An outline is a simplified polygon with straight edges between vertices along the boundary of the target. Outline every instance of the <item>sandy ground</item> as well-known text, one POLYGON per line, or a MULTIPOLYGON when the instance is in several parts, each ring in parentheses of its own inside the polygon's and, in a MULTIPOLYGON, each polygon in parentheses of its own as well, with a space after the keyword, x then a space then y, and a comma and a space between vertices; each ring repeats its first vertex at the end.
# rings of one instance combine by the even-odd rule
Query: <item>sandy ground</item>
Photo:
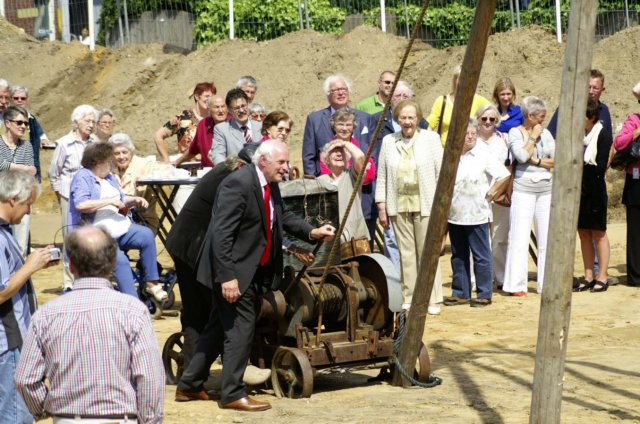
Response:
MULTIPOLYGON (((313 397, 299 400, 277 399, 269 388, 255 392, 258 399, 271 402, 274 409, 260 413, 242 413, 220 409, 214 402, 175 403, 174 399, 175 386, 166 385, 165 423, 262 423, 267 421, 287 423, 423 423, 430 422, 453 423, 523 423, 528 421, 531 398, 540 296, 535 293, 535 283, 531 280, 529 293, 524 299, 495 294, 493 303, 489 308, 444 307, 441 316, 428 316, 423 340, 428 347, 433 373, 445 380, 441 386, 430 389, 403 389, 384 383, 368 383, 367 378, 377 375, 377 370, 349 371, 315 376, 313 397)), ((640 289, 620 284, 603 293, 574 293, 565 373, 562 423, 640 422, 640 364, 636 359, 640 343, 640 316, 637 312, 640 289)), ((624 282, 625 224, 612 224, 609 230, 612 247, 611 275, 620 276, 624 282)), ((34 279, 41 304, 58 295, 61 278, 60 266, 37 273, 34 279)), ((33 221, 35 244, 51 243, 58 219, 58 215, 36 214, 33 221)), ((180 330, 179 317, 165 317, 153 322, 161 347, 169 335, 180 330)), ((446 294, 450 293, 450 271, 449 254, 441 258, 446 294)), ((576 251, 575 276, 581 275, 582 269, 580 253, 576 251)), ((160 262, 170 267, 170 258, 162 252, 160 262)), ((534 277, 534 267, 530 266, 530 278, 534 277)))

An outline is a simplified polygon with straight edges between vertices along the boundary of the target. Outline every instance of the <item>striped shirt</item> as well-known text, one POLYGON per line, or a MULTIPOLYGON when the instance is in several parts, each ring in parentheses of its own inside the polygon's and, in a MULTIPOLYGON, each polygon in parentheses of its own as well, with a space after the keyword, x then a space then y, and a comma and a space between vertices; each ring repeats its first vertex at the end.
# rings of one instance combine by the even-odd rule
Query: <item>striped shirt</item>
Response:
POLYGON ((84 142, 76 137, 75 131, 72 130, 70 133, 57 140, 57 146, 54 152, 51 164, 49 170, 49 174, 52 190, 59 193, 64 198, 68 200, 71 181, 76 172, 81 168, 81 161, 86 144, 92 141, 91 137, 88 142, 84 142))
POLYGON ((37 420, 52 415, 90 415, 94 416, 137 415, 140 423, 161 423, 163 415, 165 377, 158 345, 146 306, 137 299, 114 290, 110 281, 100 278, 82 278, 75 281, 73 291, 47 303, 34 314, 23 348, 21 359, 16 369, 15 382, 29 410, 37 420))
POLYGON ((3 137, 0 143, 0 171, 9 170, 11 163, 30 166, 34 166, 34 154, 32 144, 21 139, 17 143, 15 149, 11 149, 5 142, 3 137))

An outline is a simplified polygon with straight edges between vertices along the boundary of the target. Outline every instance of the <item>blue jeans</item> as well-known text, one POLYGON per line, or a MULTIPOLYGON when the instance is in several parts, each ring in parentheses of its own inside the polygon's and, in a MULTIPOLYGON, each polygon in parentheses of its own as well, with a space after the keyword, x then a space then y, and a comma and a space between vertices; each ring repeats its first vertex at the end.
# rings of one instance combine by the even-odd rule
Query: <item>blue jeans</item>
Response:
POLYGON ((17 391, 14 382, 14 376, 17 363, 20 357, 20 350, 17 348, 0 353, 0 421, 8 423, 27 424, 32 424, 34 420, 27 408, 21 396, 17 391))
POLYGON ((154 281, 158 281, 159 277, 157 265, 157 255, 155 243, 155 237, 153 233, 149 228, 133 223, 128 231, 116 240, 120 249, 117 253, 116 267, 114 273, 116 281, 121 292, 131 295, 138 298, 135 286, 135 279, 132 273, 129 259, 122 250, 139 249, 143 272, 144 282, 154 281))
POLYGON ((489 223, 474 225, 460 225, 448 223, 448 227, 452 253, 451 262, 453 275, 452 280, 452 295, 456 297, 470 299, 471 297, 470 252, 473 256, 474 270, 478 299, 491 299, 493 286, 492 277, 493 273, 492 266, 492 257, 490 245, 489 228, 489 223))

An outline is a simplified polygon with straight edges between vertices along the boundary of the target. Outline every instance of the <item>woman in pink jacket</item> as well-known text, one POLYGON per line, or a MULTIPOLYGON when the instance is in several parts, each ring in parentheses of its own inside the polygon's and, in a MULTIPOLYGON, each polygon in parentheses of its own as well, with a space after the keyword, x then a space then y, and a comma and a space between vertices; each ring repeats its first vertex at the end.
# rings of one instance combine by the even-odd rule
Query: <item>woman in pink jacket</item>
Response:
MULTIPOLYGON (((627 238, 626 260, 627 264, 627 284, 633 286, 640 286, 640 242, 640 160, 639 160, 626 167, 626 178, 622 198, 622 203, 626 206, 627 238)), ((630 114, 624 123, 622 129, 615 138, 614 145, 616 151, 624 150, 627 146, 635 140, 640 139, 640 113, 630 114)), ((640 101, 640 81, 633 89, 634 96, 640 101)))

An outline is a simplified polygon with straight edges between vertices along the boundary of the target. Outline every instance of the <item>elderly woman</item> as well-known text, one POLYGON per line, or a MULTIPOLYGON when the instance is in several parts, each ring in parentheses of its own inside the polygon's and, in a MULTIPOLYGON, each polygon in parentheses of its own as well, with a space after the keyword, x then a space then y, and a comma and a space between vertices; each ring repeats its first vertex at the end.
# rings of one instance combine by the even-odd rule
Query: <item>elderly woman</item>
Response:
POLYGON ((267 114, 266 112, 266 108, 263 104, 255 102, 249 104, 248 108, 250 116, 250 119, 256 121, 261 122, 265 119, 267 114))
MULTIPOLYGON (((408 309, 411 303, 430 214, 442 160, 443 150, 439 137, 434 131, 418 129, 418 123, 422 118, 422 111, 418 104, 410 100, 404 100, 397 104, 393 112, 394 119, 401 127, 400 131, 386 136, 383 140, 379 157, 375 197, 378 208, 380 223, 386 228, 390 219, 393 225, 399 247, 401 267, 403 298, 403 308, 408 309)), ((428 309, 429 314, 437 314, 441 311, 438 303, 442 302, 442 286, 439 265, 438 267, 428 309)))
POLYGON ((154 135, 154 141, 162 162, 170 162, 169 152, 165 140, 173 135, 177 135, 178 141, 178 151, 181 155, 186 152, 195 135, 198 124, 209 113, 208 100, 218 92, 215 86, 212 82, 202 82, 195 85, 192 95, 188 96, 193 98, 195 104, 193 108, 184 110, 165 123, 154 135))
POLYGON ((108 109, 101 109, 98 114, 96 130, 94 136, 94 140, 100 142, 107 142, 111 136, 113 132, 114 126, 116 121, 115 116, 112 110, 108 109))
MULTIPOLYGON (((29 142, 24 140, 25 133, 29 125, 28 112, 23 107, 15 106, 9 106, 4 112, 3 117, 5 129, 5 133, 0 136, 0 171, 19 169, 25 171, 35 176, 37 171, 34 162, 34 153, 29 142)), ((31 214, 26 214, 22 219, 20 223, 12 226, 14 235, 18 243, 24 257, 28 255, 30 222, 31 218, 31 214)))
POLYGON ((262 124, 261 133, 263 137, 260 142, 270 139, 275 139, 286 142, 290 134, 293 124, 291 119, 288 114, 282 111, 273 111, 266 116, 262 124))
POLYGON ((129 258, 124 254, 123 249, 139 249, 144 276, 145 290, 159 302, 166 300, 168 296, 158 283, 157 255, 154 234, 149 228, 134 224, 126 214, 126 208, 133 206, 146 207, 149 205, 144 198, 125 195, 120 189, 117 181, 111 173, 114 151, 113 145, 107 143, 94 143, 85 149, 81 163, 83 168, 78 171, 71 182, 69 205, 69 223, 73 228, 83 224, 92 224, 103 228, 117 241, 119 248, 114 275, 120 291, 138 298, 135 286, 135 279, 131 271, 129 258))
POLYGON ((477 145, 478 123, 474 120, 469 120, 462 153, 460 158, 448 220, 448 227, 452 250, 451 263, 453 273, 452 280, 452 296, 444 299, 444 304, 448 306, 467 304, 471 303, 471 307, 483 307, 491 304, 493 286, 492 281, 492 261, 489 234, 489 224, 491 217, 490 201, 495 193, 504 190, 510 173, 493 153, 484 145, 477 145), (473 256, 473 265, 477 290, 477 299, 471 299, 470 252, 473 256))
MULTIPOLYGON (((640 249, 637 248, 640 243, 640 160, 630 163, 626 168, 626 176, 622 198, 622 202, 626 208, 627 237, 626 250, 627 274, 627 284, 631 286, 640 286, 640 249)), ((640 113, 635 113, 629 115, 623 125, 622 129, 615 138, 614 145, 616 151, 621 151, 628 147, 635 140, 640 140, 640 113)), ((640 104, 640 82, 633 89, 633 93, 640 104)))
MULTIPOLYGON (((337 139, 326 144, 323 149, 322 156, 323 161, 331 171, 329 174, 322 175, 317 179, 325 181, 336 186, 338 190, 339 206, 339 218, 342 223, 346 209, 354 189, 354 185, 358 175, 363 170, 365 155, 355 144, 337 139), (350 158, 354 165, 349 169, 347 164, 350 158)), ((364 218, 362 210, 359 189, 346 222, 342 236, 342 241, 348 241, 355 239, 370 238, 368 230, 364 218)))
MULTIPOLYGON (((451 92, 447 95, 439 96, 434 102, 430 113, 427 118, 430 128, 439 133, 443 147, 446 142, 454 105, 458 82, 462 67, 458 65, 453 70, 451 86, 451 92)), ((474 94, 470 113, 470 117, 474 117, 478 109, 484 105, 490 103, 487 99, 479 95, 474 94)))
POLYGON ((506 77, 498 79, 494 87, 493 98, 500 116, 500 121, 497 130, 502 133, 508 133, 511 128, 517 127, 523 124, 524 120, 521 110, 521 108, 513 103, 516 97, 516 90, 514 85, 510 78, 506 77))
MULTIPOLYGON (((481 107, 476 114, 478 126, 478 139, 500 163, 509 166, 511 162, 508 152, 508 141, 506 135, 496 131, 496 127, 500 121, 500 115, 498 109, 493 104, 488 104, 481 107)), ((493 277, 498 289, 502 289, 504 281, 505 264, 508 244, 509 222, 510 208, 495 203, 491 203, 492 214, 491 229, 491 243, 493 263, 493 277)))
POLYGON ((511 200, 509 237, 503 290, 515 296, 525 296, 527 292, 528 271, 528 250, 532 219, 534 221, 537 241, 537 292, 542 293, 549 221, 552 183, 552 169, 554 165, 555 142, 551 134, 542 125, 546 118, 547 106, 543 100, 534 96, 523 98, 522 111, 525 120, 523 125, 511 129, 508 134, 510 151, 515 161, 515 175, 511 200))
POLYGON ((149 205, 142 213, 142 217, 155 233, 157 231, 159 220, 156 209, 157 200, 152 190, 145 186, 136 186, 137 180, 150 174, 155 171, 165 171, 171 173, 173 169, 172 165, 160 163, 135 155, 135 147, 130 137, 124 133, 116 133, 109 138, 109 143, 113 146, 115 169, 113 174, 117 181, 121 190, 125 195, 132 196, 144 197, 149 205))
POLYGON ((580 239, 584 268, 584 280, 573 291, 584 291, 589 289, 593 292, 602 292, 608 289, 607 271, 610 254, 610 246, 606 231, 607 206, 608 200, 605 178, 609 154, 613 142, 610 131, 603 131, 603 126, 599 119, 599 105, 597 100, 590 98, 587 104, 585 125, 584 158, 580 207, 578 221, 578 232, 580 239), (597 277, 594 276, 594 262, 595 258, 594 243, 597 251, 600 265, 597 277))
POLYGON ((31 144, 33 150, 34 160, 34 165, 36 168, 36 177, 40 182, 41 178, 40 149, 41 146, 55 146, 48 138, 36 117, 32 113, 28 111, 28 106, 29 92, 26 86, 11 86, 12 105, 23 107, 28 113, 28 118, 29 124, 25 136, 31 144))
MULTIPOLYGON (((63 235, 67 235, 67 219, 69 208, 69 191, 72 178, 81 167, 81 160, 84 152, 85 146, 93 141, 92 133, 95 128, 98 113, 96 109, 89 105, 80 105, 72 111, 71 120, 74 127, 68 134, 57 140, 57 146, 54 152, 49 170, 49 177, 52 190, 56 195, 60 205, 62 221, 63 235)), ((73 279, 68 266, 68 262, 63 261, 63 291, 71 291, 73 279)))

